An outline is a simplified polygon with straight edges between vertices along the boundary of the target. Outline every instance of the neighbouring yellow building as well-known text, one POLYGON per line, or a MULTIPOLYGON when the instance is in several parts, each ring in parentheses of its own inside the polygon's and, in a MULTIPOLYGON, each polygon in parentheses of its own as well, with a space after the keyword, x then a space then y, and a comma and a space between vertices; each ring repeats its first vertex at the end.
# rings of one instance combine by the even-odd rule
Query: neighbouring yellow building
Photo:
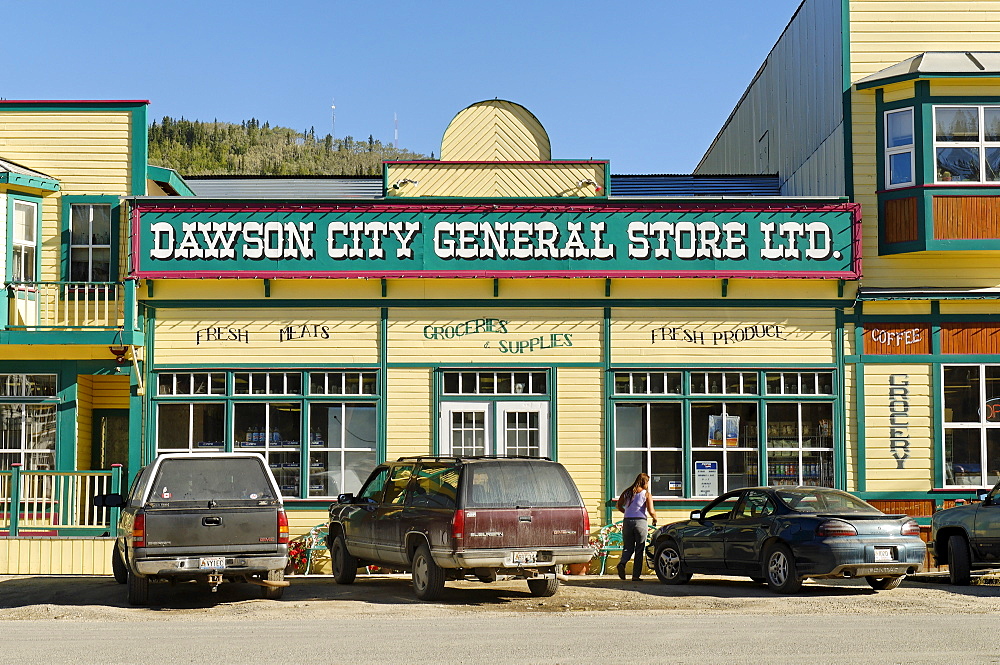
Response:
POLYGON ((0 572, 107 572, 108 516, 87 508, 87 495, 121 485, 160 451, 251 450, 264 453, 281 485, 295 536, 322 522, 337 493, 356 491, 376 462, 405 455, 543 455, 565 463, 582 491, 595 527, 613 521, 613 499, 641 471, 649 472, 660 517, 683 516, 723 491, 756 484, 817 484, 847 489, 885 508, 919 517, 998 481, 1000 462, 999 262, 1000 53, 987 52, 1000 26, 1000 2, 804 1, 692 176, 616 176, 604 160, 554 160, 545 128, 525 107, 499 99, 472 104, 448 123, 438 160, 385 163, 381 182, 298 189, 291 181, 187 179, 146 164, 144 102, 0 102, 0 198, 9 307, 0 338, 0 499, 3 503, 0 572))

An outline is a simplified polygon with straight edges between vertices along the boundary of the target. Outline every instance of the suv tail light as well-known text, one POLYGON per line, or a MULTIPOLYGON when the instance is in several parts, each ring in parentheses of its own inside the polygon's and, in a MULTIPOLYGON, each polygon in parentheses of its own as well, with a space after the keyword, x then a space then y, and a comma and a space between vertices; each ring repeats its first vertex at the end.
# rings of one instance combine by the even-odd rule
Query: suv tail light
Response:
POLYGON ((132 541, 133 547, 145 547, 145 515, 143 511, 138 511, 135 515, 133 522, 132 533, 132 541))
POLYGON ((817 530, 817 535, 822 537, 858 536, 857 529, 847 521, 833 519, 822 523, 817 530))
POLYGON ((453 540, 458 540, 460 541, 464 539, 465 523, 465 510, 456 510, 452 520, 452 536, 453 540))
POLYGON ((920 536, 920 525, 916 521, 911 519, 906 521, 902 526, 901 533, 905 536, 920 536))
POLYGON ((590 524, 589 513, 586 508, 582 508, 583 514, 584 527, 583 534, 589 537, 589 535, 591 528, 590 524))
POLYGON ((278 536, 278 544, 287 544, 289 541, 289 529, 287 515, 283 509, 279 509, 277 514, 278 536))

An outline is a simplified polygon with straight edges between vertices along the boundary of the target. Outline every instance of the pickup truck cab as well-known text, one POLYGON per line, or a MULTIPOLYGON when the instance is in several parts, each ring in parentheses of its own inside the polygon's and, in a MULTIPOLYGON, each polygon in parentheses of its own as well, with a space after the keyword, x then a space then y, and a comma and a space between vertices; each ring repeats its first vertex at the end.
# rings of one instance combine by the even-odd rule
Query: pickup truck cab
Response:
POLYGON ((550 596, 557 591, 562 564, 588 562, 594 553, 589 544, 589 519, 577 487, 562 464, 542 458, 492 457, 406 457, 377 467, 356 495, 343 493, 330 508, 329 543, 334 580, 344 585, 354 581, 358 566, 370 564, 412 572, 413 586, 418 599, 433 600, 441 596, 446 579, 458 580, 470 577, 489 583, 500 575, 524 577, 533 596, 550 596))
POLYGON ((927 546, 937 565, 948 564, 951 583, 957 585, 969 585, 971 580, 971 570, 1000 568, 1000 482, 990 491, 979 496, 981 502, 957 506, 936 512, 932 516, 931 536, 927 546))
POLYGON ((112 494, 95 497, 95 505, 121 508, 116 542, 112 555, 112 567, 117 581, 127 585, 129 604, 143 605, 148 602, 149 582, 157 580, 206 582, 214 592, 223 581, 239 581, 262 585, 265 598, 278 599, 288 584, 283 578, 287 562, 288 524, 277 485, 263 457, 256 453, 172 453, 161 455, 137 474, 127 497, 112 494))

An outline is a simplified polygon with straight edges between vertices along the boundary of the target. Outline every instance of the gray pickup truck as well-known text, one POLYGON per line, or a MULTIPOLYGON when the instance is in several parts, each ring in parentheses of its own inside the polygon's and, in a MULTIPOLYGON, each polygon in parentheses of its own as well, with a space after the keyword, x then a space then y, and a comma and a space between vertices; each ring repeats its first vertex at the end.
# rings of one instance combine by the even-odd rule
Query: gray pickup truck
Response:
POLYGON ((205 582, 215 591, 224 580, 257 584, 263 587, 264 598, 279 599, 288 582, 283 579, 287 562, 288 524, 277 485, 263 457, 256 453, 173 453, 161 455, 138 473, 127 496, 112 494, 95 497, 95 505, 121 509, 116 542, 111 561, 115 579, 128 587, 128 602, 133 605, 147 605, 150 580, 205 582))

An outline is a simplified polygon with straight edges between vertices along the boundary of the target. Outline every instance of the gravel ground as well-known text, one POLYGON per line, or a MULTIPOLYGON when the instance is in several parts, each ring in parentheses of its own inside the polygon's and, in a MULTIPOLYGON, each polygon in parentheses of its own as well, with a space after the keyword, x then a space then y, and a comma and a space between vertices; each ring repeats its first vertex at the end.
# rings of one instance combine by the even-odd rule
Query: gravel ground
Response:
POLYGON ((797 596, 780 596, 745 578, 697 577, 684 586, 660 585, 652 576, 639 582, 622 581, 610 576, 580 576, 562 584, 558 593, 550 598, 530 597, 523 581, 502 581, 489 585, 472 582, 449 582, 444 599, 433 604, 415 600, 407 575, 360 576, 353 586, 336 585, 328 576, 293 577, 281 601, 263 600, 259 586, 224 583, 215 594, 199 584, 154 584, 150 590, 150 606, 138 608, 127 605, 124 586, 116 584, 111 577, 0 576, 0 619, 11 620, 67 619, 81 621, 141 621, 261 619, 287 617, 289 612, 319 618, 352 615, 399 613, 409 616, 477 612, 546 613, 625 611, 638 610, 671 613, 705 612, 798 615, 888 615, 914 612, 924 614, 1000 614, 1000 586, 952 587, 941 575, 923 575, 908 579, 897 590, 873 592, 864 581, 842 580, 808 582, 797 596))

